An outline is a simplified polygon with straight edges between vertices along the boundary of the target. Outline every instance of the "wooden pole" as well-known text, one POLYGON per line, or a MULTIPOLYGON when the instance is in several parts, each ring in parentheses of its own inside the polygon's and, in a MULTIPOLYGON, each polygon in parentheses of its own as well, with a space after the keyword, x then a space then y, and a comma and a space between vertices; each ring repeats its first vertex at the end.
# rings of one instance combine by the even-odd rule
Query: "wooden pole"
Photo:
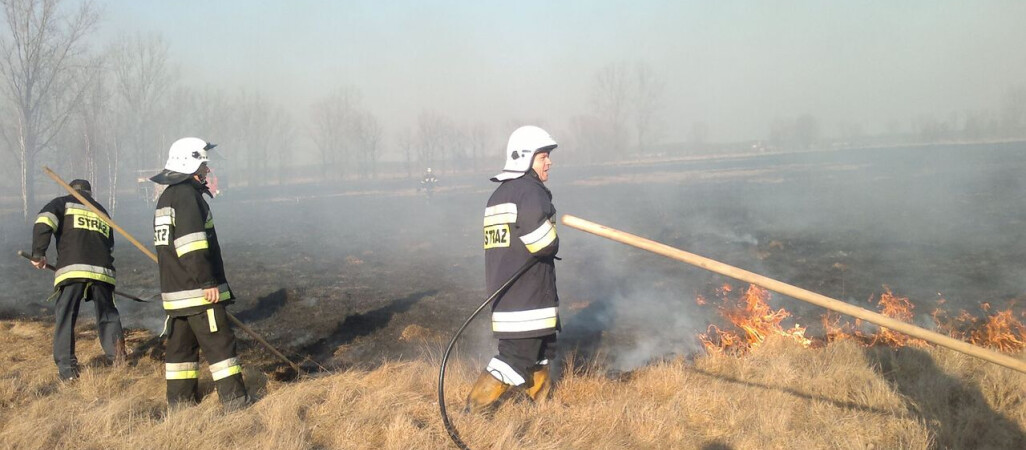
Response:
MULTIPOLYGON (((44 165, 43 172, 60 185, 85 206, 100 217, 105 222, 117 231, 134 245, 154 262, 158 262, 157 256, 151 251, 118 225, 108 216, 96 207, 50 169, 44 165)), ((244 324, 232 314, 225 312, 230 321, 252 337, 298 372, 301 371, 300 367, 290 360, 260 336, 253 330, 244 324)))
MULTIPOLYGON (((144 303, 148 303, 149 301, 136 296, 124 293, 114 289, 113 292, 115 294, 135 301, 144 303)), ((20 250, 16 252, 20 256, 30 261, 35 262, 31 255, 23 251, 20 250)), ((45 264, 45 268, 51 271, 56 272, 57 268, 50 263, 45 264)))
POLYGON ((631 234, 592 222, 570 215, 563 215, 562 223, 571 227, 680 261, 723 275, 763 287, 769 290, 860 319, 941 346, 1021 372, 1026 374, 1026 362, 1001 353, 971 344, 831 298, 751 272, 631 234))

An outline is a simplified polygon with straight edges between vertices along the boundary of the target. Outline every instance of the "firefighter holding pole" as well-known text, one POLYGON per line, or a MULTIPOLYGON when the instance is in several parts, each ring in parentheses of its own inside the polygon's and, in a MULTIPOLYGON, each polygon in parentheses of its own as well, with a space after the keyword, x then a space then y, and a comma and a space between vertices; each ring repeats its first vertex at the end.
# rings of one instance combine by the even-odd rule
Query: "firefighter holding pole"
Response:
POLYGON ((490 181, 500 183, 487 202, 483 221, 486 281, 489 291, 495 291, 534 258, 535 263, 524 272, 492 306, 492 328, 494 336, 498 338, 498 354, 491 359, 474 384, 467 398, 466 409, 472 412, 485 412, 496 406, 502 394, 512 387, 519 387, 537 403, 546 400, 551 390, 550 364, 555 354, 557 333, 559 329, 558 302, 554 264, 559 242, 554 225, 556 211, 552 203, 552 195, 545 185, 551 164, 549 153, 558 146, 547 132, 536 126, 524 126, 515 130, 509 138, 504 169, 490 181))
POLYGON ((235 299, 225 276, 222 258, 211 210, 203 195, 211 195, 206 183, 206 176, 209 172, 207 152, 216 146, 194 136, 176 140, 171 146, 164 170, 150 179, 155 182, 167 186, 157 202, 154 220, 154 242, 157 252, 163 306, 168 316, 165 329, 167 336, 166 361, 167 399, 170 407, 198 402, 199 349, 203 350, 221 402, 228 409, 241 408, 249 403, 236 346, 236 340, 230 325, 226 306, 235 299))
MULTIPOLYGON (((86 206, 72 195, 54 198, 41 209, 33 226, 32 263, 38 270, 53 267, 55 274, 54 286, 56 291, 53 355, 61 381, 72 381, 80 376, 75 350, 74 330, 82 300, 92 302, 95 308, 99 340, 108 364, 121 365, 126 359, 124 335, 119 312, 113 300, 113 291, 116 280, 112 254, 114 243, 113 230, 86 206), (47 264, 46 254, 52 236, 56 239, 57 261, 55 267, 47 264)), ((91 185, 87 180, 75 179, 69 185, 95 207, 105 212, 104 208, 91 196, 91 185)))

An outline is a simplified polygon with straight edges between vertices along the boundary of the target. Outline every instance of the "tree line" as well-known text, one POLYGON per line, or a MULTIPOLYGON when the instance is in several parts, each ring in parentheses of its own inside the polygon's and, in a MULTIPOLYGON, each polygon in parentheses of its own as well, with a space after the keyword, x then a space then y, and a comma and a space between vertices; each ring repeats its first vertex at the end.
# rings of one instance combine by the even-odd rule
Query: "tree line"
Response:
MULTIPOLYGON (((169 142, 189 134, 229 145, 231 150, 214 167, 228 173, 233 184, 257 185, 282 182, 297 151, 307 151, 317 168, 304 176, 326 182, 350 178, 373 178, 379 175, 383 155, 388 151, 401 163, 396 170, 408 177, 418 176, 427 166, 447 174, 459 169, 482 169, 486 160, 493 166, 511 124, 460 123, 439 110, 423 110, 413 126, 388 132, 354 86, 340 86, 320 97, 299 114, 257 92, 192 87, 183 82, 182 68, 170 58, 170 44, 156 33, 121 36, 104 46, 91 41, 101 19, 101 10, 91 1, 71 2, 64 0, 0 0, 6 30, 0 30, 0 111, 6 119, 0 125, 0 145, 17 159, 17 167, 0 168, 19 180, 22 215, 27 218, 35 206, 35 187, 42 164, 87 177, 107 195, 106 204, 116 210, 119 192, 127 192, 163 166, 169 142)), ((644 153, 658 138, 656 115, 660 112, 663 86, 647 64, 615 63, 596 72, 589 112, 572 118, 566 130, 551 125, 569 143, 589 149, 576 156, 585 161, 620 157, 618 149, 635 148, 634 154, 644 153)))

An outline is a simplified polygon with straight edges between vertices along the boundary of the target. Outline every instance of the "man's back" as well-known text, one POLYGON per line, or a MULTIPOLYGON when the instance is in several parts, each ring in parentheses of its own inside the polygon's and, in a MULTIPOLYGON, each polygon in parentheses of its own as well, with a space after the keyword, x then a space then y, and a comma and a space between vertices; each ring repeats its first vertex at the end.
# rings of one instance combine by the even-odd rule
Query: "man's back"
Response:
MULTIPOLYGON (((51 235, 55 236, 57 251, 57 257, 55 286, 69 279, 88 279, 115 284, 112 251, 114 243, 113 230, 99 216, 73 196, 69 195, 53 199, 40 211, 33 229, 33 257, 37 259, 45 255, 51 235)), ((85 194, 87 200, 105 214, 106 210, 96 201, 85 194)))

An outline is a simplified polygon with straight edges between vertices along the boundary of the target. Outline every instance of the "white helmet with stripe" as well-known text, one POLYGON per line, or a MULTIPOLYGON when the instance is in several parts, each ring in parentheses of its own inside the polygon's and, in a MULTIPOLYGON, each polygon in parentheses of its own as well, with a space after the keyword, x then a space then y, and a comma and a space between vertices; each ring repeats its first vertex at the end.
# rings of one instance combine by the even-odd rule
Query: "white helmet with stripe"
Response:
POLYGON ((207 151, 217 146, 195 137, 185 137, 174 142, 169 149, 169 154, 165 169, 181 173, 191 174, 196 172, 202 163, 208 161, 207 151))
POLYGON ((194 137, 187 137, 176 140, 170 147, 166 164, 163 171, 150 179, 161 184, 174 184, 183 181, 196 172, 204 162, 209 161, 207 151, 214 148, 217 144, 212 144, 202 139, 194 137))
POLYGON ((490 179, 497 182, 520 178, 531 169, 534 155, 539 152, 550 151, 556 148, 557 144, 545 130, 536 126, 522 126, 514 131, 510 136, 505 154, 506 162, 502 172, 490 179))

